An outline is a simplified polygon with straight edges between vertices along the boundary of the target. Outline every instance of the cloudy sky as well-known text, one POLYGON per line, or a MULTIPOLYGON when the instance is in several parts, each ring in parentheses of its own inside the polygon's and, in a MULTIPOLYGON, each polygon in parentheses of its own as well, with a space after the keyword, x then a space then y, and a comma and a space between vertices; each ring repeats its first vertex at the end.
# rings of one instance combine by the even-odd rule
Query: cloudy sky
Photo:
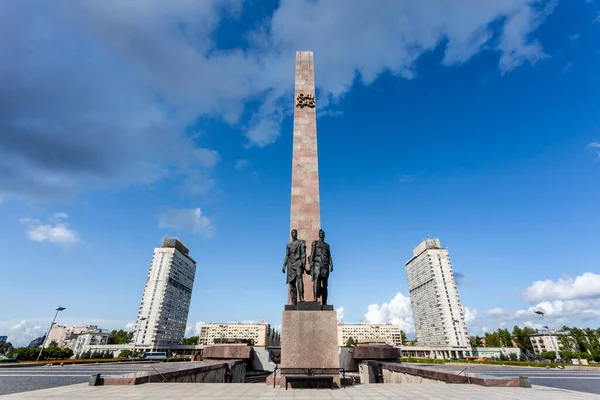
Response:
POLYGON ((600 77, 600 1, 588 0, 400 0, 371 2, 362 0, 202 1, 42 1, 8 0, 0 2, 0 224, 1 246, 0 335, 8 334, 14 344, 24 344, 46 329, 58 304, 67 308, 57 322, 123 328, 135 319, 153 250, 166 235, 180 237, 198 263, 187 332, 194 333, 200 321, 280 320, 287 290, 280 269, 289 232, 294 62, 295 50, 313 50, 316 71, 322 222, 337 267, 330 280, 330 299, 345 322, 397 322, 409 333, 414 332, 404 267, 414 247, 428 234, 448 246, 472 334, 504 326, 542 324, 534 310, 545 310, 544 325, 600 326, 600 270, 595 249, 600 238, 600 77))

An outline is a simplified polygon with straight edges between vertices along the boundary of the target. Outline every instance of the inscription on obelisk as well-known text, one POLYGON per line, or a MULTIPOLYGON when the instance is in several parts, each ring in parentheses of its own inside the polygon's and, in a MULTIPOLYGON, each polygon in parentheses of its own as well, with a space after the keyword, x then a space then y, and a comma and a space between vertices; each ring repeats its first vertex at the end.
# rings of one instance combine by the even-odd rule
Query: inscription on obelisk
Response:
MULTIPOLYGON (((298 230, 298 239, 305 240, 307 248, 307 256, 309 256, 311 243, 318 238, 318 233, 320 228, 320 210, 318 164, 316 118, 313 52, 296 52, 296 63, 294 109, 293 144, 292 179, 290 229, 298 230)), ((313 293, 311 276, 305 273, 303 277, 304 285, 304 301, 315 301, 313 293)), ((288 289, 288 303, 290 303, 289 288, 288 289)))

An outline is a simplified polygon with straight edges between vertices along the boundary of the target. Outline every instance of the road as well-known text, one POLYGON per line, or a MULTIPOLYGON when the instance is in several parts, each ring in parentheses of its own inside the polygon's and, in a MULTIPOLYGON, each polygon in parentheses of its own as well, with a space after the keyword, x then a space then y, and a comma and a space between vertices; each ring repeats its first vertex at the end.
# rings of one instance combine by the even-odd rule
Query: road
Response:
POLYGON ((118 375, 146 370, 152 368, 147 364, 87 364, 85 365, 45 366, 36 367, 12 368, 0 367, 0 395, 41 389, 88 382, 91 374, 100 373, 104 376, 113 375, 118 375))
MULTIPOLYGON (((490 366, 479 365, 477 366, 469 366, 465 372, 489 375, 505 378, 523 376, 528 376, 532 384, 535 385, 566 389, 596 394, 600 394, 600 371, 585 371, 569 370, 547 369, 531 367, 512 367, 490 366)), ((458 365, 446 364, 431 366, 435 368, 449 369, 457 372, 467 368, 467 365, 458 365)))

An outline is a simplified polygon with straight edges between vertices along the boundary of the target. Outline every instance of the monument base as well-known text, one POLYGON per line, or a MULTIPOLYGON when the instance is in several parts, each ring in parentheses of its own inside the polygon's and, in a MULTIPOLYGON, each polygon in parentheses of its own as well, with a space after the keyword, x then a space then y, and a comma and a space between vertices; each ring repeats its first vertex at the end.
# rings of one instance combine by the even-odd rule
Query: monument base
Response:
MULTIPOLYGON (((333 310, 287 309, 282 314, 281 355, 281 363, 279 367, 281 372, 280 386, 285 388, 286 376, 291 375, 325 375, 333 377, 334 387, 340 388, 339 353, 339 348, 337 330, 337 313, 333 310)), ((293 383, 291 387, 300 386, 300 384, 293 383)))
POLYGON ((309 302, 300 302, 294 305, 290 304, 285 305, 285 310, 288 311, 334 311, 333 305, 323 305, 318 301, 311 301, 309 302))

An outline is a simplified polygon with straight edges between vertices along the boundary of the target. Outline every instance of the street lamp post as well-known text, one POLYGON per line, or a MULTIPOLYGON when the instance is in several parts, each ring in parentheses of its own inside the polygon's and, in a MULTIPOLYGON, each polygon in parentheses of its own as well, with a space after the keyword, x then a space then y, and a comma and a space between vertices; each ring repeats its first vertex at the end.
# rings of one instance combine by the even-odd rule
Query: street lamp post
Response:
MULTIPOLYGON (((138 328, 136 332, 136 337, 133 346, 132 358, 133 358, 135 354, 135 350, 137 342, 137 340, 139 336, 140 326, 138 326, 138 328)), ((141 319, 140 317, 140 324, 138 325, 141 325, 141 322, 147 319, 146 317, 142 317, 141 319)))
POLYGON ((46 342, 47 338, 48 337, 53 325, 54 325, 57 315, 59 312, 64 310, 67 308, 59 306, 60 307, 56 308, 56 312, 52 322, 50 328, 48 332, 44 338, 40 351, 36 360, 36 362, 38 362, 40 358, 46 342))

